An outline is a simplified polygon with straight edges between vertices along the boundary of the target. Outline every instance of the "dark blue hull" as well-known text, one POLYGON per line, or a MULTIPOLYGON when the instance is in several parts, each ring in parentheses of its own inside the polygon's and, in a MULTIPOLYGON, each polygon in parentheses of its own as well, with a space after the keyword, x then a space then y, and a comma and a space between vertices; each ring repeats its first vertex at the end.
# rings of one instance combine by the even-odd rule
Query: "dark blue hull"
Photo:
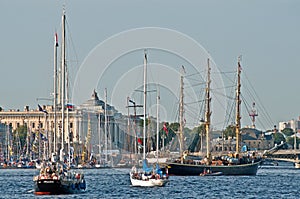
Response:
POLYGON ((242 175, 251 176, 256 175, 260 161, 254 163, 235 165, 200 165, 190 164, 172 163, 168 163, 168 169, 169 175, 190 176, 198 176, 206 170, 210 170, 213 172, 222 172, 223 175, 242 175))
POLYGON ((49 195, 68 194, 75 194, 79 193, 84 192, 86 187, 85 182, 85 181, 80 182, 68 181, 61 180, 45 179, 41 179, 34 181, 34 193, 37 195, 49 195))

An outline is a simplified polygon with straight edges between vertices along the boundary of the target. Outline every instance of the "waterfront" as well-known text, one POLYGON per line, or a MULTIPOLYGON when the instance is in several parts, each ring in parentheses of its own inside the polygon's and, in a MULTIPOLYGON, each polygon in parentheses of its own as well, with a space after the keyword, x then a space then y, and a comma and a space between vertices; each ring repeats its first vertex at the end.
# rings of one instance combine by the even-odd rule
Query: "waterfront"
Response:
POLYGON ((84 170, 86 180, 88 189, 85 193, 77 195, 43 196, 34 196, 32 191, 33 187, 32 177, 38 171, 34 169, 0 169, 0 198, 65 198, 173 198, 171 199, 180 198, 269 198, 299 198, 300 170, 295 169, 291 163, 283 163, 278 166, 265 166, 259 169, 256 176, 210 176, 206 177, 196 176, 185 177, 179 176, 171 176, 169 184, 165 187, 144 188, 134 187, 130 186, 129 174, 129 169, 98 169, 84 170))

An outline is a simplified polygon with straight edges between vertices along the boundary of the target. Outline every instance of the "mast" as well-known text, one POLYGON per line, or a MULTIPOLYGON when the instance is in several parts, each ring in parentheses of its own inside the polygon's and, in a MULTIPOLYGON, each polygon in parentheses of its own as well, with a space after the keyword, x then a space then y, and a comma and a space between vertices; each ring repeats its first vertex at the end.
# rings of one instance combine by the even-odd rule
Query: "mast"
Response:
POLYGON ((156 145, 156 149, 157 161, 158 164, 159 153, 158 155, 159 151, 159 112, 160 108, 159 106, 160 102, 160 98, 159 87, 157 87, 157 128, 156 126, 157 130, 156 145))
POLYGON ((241 90, 240 92, 241 86, 241 82, 240 77, 241 73, 240 58, 239 56, 238 60, 237 77, 237 81, 236 98, 236 130, 235 128, 236 134, 236 153, 238 154, 240 151, 241 137, 240 133, 240 129, 241 123, 240 125, 241 115, 240 117, 241 101, 240 96, 241 90))
POLYGON ((108 160, 107 154, 108 152, 108 143, 107 136, 108 138, 107 131, 107 88, 105 88, 105 97, 104 112, 104 127, 105 143, 105 151, 106 149, 105 156, 105 164, 107 164, 108 160))
POLYGON ((129 97, 127 97, 127 102, 126 100, 127 106, 126 105, 127 109, 127 118, 128 116, 127 121, 127 133, 128 131, 127 139, 128 151, 130 154, 130 160, 132 160, 132 154, 130 150, 130 139, 129 135, 130 129, 130 120, 129 105, 129 97))
POLYGON ((146 139, 146 105, 147 89, 147 54, 145 49, 144 54, 144 92, 143 90, 144 96, 144 101, 143 108, 144 106, 143 115, 144 115, 143 120, 144 118, 143 125, 143 139, 144 137, 143 144, 143 158, 145 161, 146 157, 146 141, 145 143, 146 139))
POLYGON ((65 101, 66 77, 65 73, 66 71, 66 67, 65 42, 65 22, 66 18, 65 14, 65 10, 63 10, 62 23, 62 47, 61 45, 62 50, 61 59, 62 59, 61 64, 61 101, 62 119, 62 124, 61 129, 62 131, 60 155, 60 161, 63 161, 64 142, 65 120, 65 101))
MULTIPOLYGON (((184 96, 183 92, 184 88, 183 89, 184 84, 183 79, 183 71, 180 76, 180 101, 179 118, 180 125, 179 128, 179 143, 181 159, 181 163, 183 163, 183 145, 184 147, 183 138, 183 129, 184 123, 183 119, 184 107, 184 101, 183 103, 184 96)), ((182 69, 184 70, 184 68, 182 65, 182 69)))
POLYGON ((209 161, 211 157, 210 150, 210 132, 209 134, 210 128, 210 122, 211 124, 210 118, 211 114, 210 105, 211 100, 210 93, 210 82, 211 84, 210 73, 211 69, 209 63, 209 58, 207 61, 207 74, 206 91, 205 106, 206 110, 205 115, 205 123, 206 141, 206 157, 207 157, 209 161))
POLYGON ((99 147, 98 151, 99 149, 99 155, 98 153, 99 157, 99 165, 101 162, 101 115, 99 110, 98 115, 98 129, 99 143, 99 147))
POLYGON ((53 101, 54 107, 54 129, 53 142, 54 149, 53 147, 53 152, 56 152, 57 147, 56 144, 56 140, 57 130, 56 132, 57 122, 56 114, 57 108, 57 56, 58 40, 57 33, 55 33, 55 37, 54 52, 54 96, 53 101))

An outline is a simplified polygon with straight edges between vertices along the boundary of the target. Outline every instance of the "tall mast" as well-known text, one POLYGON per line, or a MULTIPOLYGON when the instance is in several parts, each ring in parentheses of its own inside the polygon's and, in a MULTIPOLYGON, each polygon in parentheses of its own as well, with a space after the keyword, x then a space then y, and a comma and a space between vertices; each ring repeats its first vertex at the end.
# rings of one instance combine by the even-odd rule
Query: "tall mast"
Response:
POLYGON ((240 92, 241 86, 241 82, 240 77, 241 73, 240 58, 239 56, 238 60, 237 77, 237 81, 236 98, 236 130, 235 128, 236 134, 236 153, 238 154, 240 151, 241 138, 240 131, 240 126, 241 126, 240 122, 241 118, 240 114, 241 102, 240 96, 241 90, 240 92))
POLYGON ((184 100, 183 102, 184 96, 183 92, 184 88, 183 75, 184 71, 184 67, 182 66, 183 71, 180 76, 180 100, 179 117, 179 124, 180 122, 179 131, 179 143, 181 159, 181 163, 183 163, 183 145, 184 147, 183 138, 183 129, 184 123, 183 119, 184 107, 184 100))
POLYGON ((210 161, 210 155, 211 157, 210 150, 210 118, 211 114, 210 107, 211 98, 210 95, 210 82, 211 84, 210 73, 211 69, 209 63, 209 58, 207 61, 207 75, 206 90, 206 94, 205 105, 206 109, 205 116, 205 122, 206 140, 206 156, 210 161))
POLYGON ((63 10, 62 23, 62 41, 61 52, 62 50, 61 59, 62 59, 61 64, 61 101, 62 119, 62 124, 61 128, 62 132, 61 143, 61 149, 60 160, 63 161, 64 142, 65 120, 65 101, 66 77, 65 73, 66 71, 66 67, 65 42, 65 22, 66 18, 65 14, 65 10, 63 10))
POLYGON ((99 165, 101 162, 101 115, 99 110, 98 115, 98 129, 99 143, 99 155, 98 153, 99 157, 99 165))
POLYGON ((157 130, 156 145, 156 149, 157 161, 158 164, 159 153, 158 155, 159 149, 159 115, 160 117, 159 113, 160 107, 159 108, 160 101, 160 97, 159 88, 157 85, 157 128, 156 126, 157 130))
POLYGON ((56 152, 57 147, 56 144, 56 137, 57 133, 56 129, 57 125, 56 115, 57 107, 57 75, 57 49, 59 45, 58 44, 58 40, 57 33, 55 33, 55 37, 54 52, 54 99, 53 103, 54 105, 54 126, 53 145, 54 147, 53 152, 56 152))
POLYGON ((147 54, 145 49, 144 54, 144 92, 143 90, 144 94, 144 102, 143 106, 144 108, 143 113, 144 117, 142 118, 144 118, 143 125, 143 139, 144 137, 143 144, 143 159, 146 159, 146 153, 145 155, 146 151, 146 105, 147 89, 147 54))
POLYGON ((107 164, 108 160, 107 153, 108 155, 108 141, 107 126, 107 88, 105 88, 105 94, 104 92, 105 97, 104 112, 104 127, 105 143, 105 151, 106 149, 105 156, 105 164, 107 164))

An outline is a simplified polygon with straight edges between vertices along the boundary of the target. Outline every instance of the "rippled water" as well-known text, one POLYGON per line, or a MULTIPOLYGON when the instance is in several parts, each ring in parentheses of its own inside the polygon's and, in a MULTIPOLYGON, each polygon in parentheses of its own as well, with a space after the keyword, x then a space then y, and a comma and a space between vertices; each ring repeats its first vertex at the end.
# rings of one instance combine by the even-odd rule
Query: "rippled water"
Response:
POLYGON ((283 166, 271 167, 263 167, 259 169, 256 176, 208 176, 204 177, 198 176, 187 177, 171 176, 169 184, 165 187, 144 188, 138 187, 131 187, 129 177, 129 169, 110 169, 86 170, 84 171, 88 189, 85 193, 76 195, 50 196, 34 196, 33 191, 33 184, 32 177, 38 172, 32 169, 18 170, 0 169, 0 198, 89 198, 169 198, 173 199, 180 198, 267 198, 300 198, 300 170, 294 169, 291 164, 284 164, 283 166))

